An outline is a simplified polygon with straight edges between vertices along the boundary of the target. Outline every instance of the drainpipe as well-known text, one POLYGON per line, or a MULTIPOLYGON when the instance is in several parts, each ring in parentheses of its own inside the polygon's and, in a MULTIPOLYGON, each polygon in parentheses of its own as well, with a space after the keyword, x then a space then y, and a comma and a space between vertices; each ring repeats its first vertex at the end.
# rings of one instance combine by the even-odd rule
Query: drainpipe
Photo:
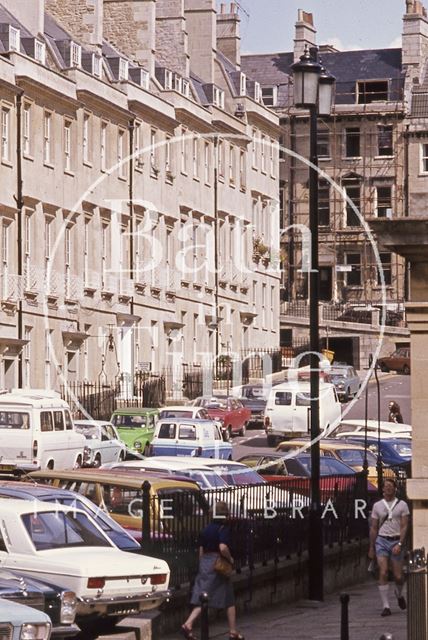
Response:
MULTIPOLYGON (((17 172, 17 181, 16 190, 17 194, 15 198, 17 209, 17 250, 18 276, 22 277, 23 273, 22 254, 23 225, 22 223, 23 205, 24 207, 23 196, 22 163, 22 143, 21 139, 22 119, 22 97, 24 93, 22 90, 16 96, 16 125, 17 137, 16 150, 17 172)), ((17 309, 18 315, 18 339, 23 340, 23 317, 22 298, 20 295, 17 309)), ((22 389, 23 383, 23 355, 21 346, 18 357, 18 387, 22 389)))
MULTIPOLYGON (((131 284, 134 285, 134 240, 133 236, 134 232, 134 157, 134 141, 135 117, 128 122, 129 140, 129 162, 128 166, 129 174, 128 190, 129 208, 129 260, 128 260, 131 284)), ((131 356, 131 392, 134 396, 135 354, 135 327, 133 322, 132 327, 131 356)), ((130 312, 133 317, 134 313, 134 290, 130 300, 130 312)))
MULTIPOLYGON (((410 214, 409 173, 409 124, 406 124, 404 135, 404 145, 405 155, 404 160, 405 164, 404 171, 405 172, 404 179, 404 216, 408 217, 410 214)), ((410 301, 410 261, 405 257, 404 289, 404 301, 410 301)))

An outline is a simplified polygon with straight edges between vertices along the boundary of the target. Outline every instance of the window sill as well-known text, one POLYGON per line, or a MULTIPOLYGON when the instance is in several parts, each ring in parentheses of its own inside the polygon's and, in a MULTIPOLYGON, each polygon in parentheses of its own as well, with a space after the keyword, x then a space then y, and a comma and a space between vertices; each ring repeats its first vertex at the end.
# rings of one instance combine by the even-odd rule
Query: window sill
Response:
POLYGON ((53 164, 46 162, 44 162, 43 165, 44 166, 47 168, 52 169, 52 170, 56 168, 55 167, 53 164))
POLYGON ((246 186, 241 185, 240 190, 241 193, 246 193, 246 186))
POLYGON ((68 169, 64 169, 64 174, 69 176, 71 177, 75 177, 75 173, 72 171, 68 169))
POLYGON ((7 159, 2 159, 1 162, 1 164, 10 168, 13 168, 13 166, 12 162, 7 159))
POLYGON ((118 179, 119 180, 123 182, 126 182, 127 181, 127 177, 125 176, 120 176, 119 174, 118 179))
POLYGON ((361 285, 346 285, 347 289, 349 289, 355 291, 363 291, 364 289, 365 288, 361 285))
POLYGON ((181 174, 182 175, 186 177, 188 177, 188 173, 187 171, 182 169, 180 172, 181 174))
POLYGON ((383 154, 379 154, 374 157, 374 160, 378 160, 393 159, 395 158, 395 154, 389 154, 381 155, 383 154))
POLYGON ((343 159, 341 160, 346 161, 355 161, 359 160, 360 161, 362 160, 362 156, 346 156, 341 158, 343 159))
POLYGON ((232 181, 229 181, 229 187, 234 189, 236 188, 236 184, 232 181))
POLYGON ((318 156, 318 161, 320 161, 325 162, 330 161, 332 160, 331 156, 320 156, 319 158, 318 156))
POLYGON ((193 181, 198 182, 200 182, 200 178, 198 176, 194 175, 193 177, 193 181))
POLYGON ((83 166, 85 166, 89 168, 93 168, 93 163, 87 160, 83 160, 82 162, 83 166))
POLYGON ((33 162, 34 162, 34 157, 29 154, 23 154, 23 158, 26 160, 33 162))
MULTIPOLYGON (((218 181, 222 183, 223 183, 225 182, 224 177, 224 176, 220 174, 218 177, 218 181)), ((428 173, 427 174, 428 176, 428 173)))

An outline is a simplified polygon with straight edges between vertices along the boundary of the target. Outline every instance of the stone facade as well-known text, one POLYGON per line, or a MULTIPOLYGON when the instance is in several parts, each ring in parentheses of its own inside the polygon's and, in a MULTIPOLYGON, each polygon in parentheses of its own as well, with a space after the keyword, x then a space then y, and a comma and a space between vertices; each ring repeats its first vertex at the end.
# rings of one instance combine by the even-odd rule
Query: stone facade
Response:
MULTIPOLYGON (((240 97, 228 77, 240 71, 215 59, 217 82, 211 77, 194 80, 189 76, 163 76, 135 63, 148 42, 155 42, 155 15, 128 39, 124 23, 117 22, 113 45, 113 11, 149 10, 155 2, 104 2, 102 60, 92 46, 79 47, 80 26, 71 17, 65 30, 69 1, 54 2, 55 16, 44 16, 49 28, 35 37, 30 23, 13 22, 20 30, 21 46, 0 57, 2 137, 0 171, 2 188, 0 207, 0 388, 18 386, 57 388, 66 381, 102 381, 141 370, 163 371, 167 366, 183 372, 183 366, 204 365, 216 353, 239 354, 242 349, 275 348, 279 345, 278 196, 279 162, 277 154, 278 117, 251 96, 240 97), (268 172, 262 164, 259 139, 267 136, 273 158, 268 172), (262 260, 252 261, 254 240, 262 236, 269 251, 262 260), (235 116, 237 102, 244 104, 244 114, 235 116), (22 194, 18 188, 18 167, 22 172, 22 194), (17 126, 21 128, 21 147, 17 146, 17 126), (154 29, 148 40, 144 29, 154 29)), ((186 20, 183 4, 177 3, 183 26, 186 20)), ((87 16, 93 17, 93 3, 79 3, 75 7, 90 5, 87 16)), ((215 41, 206 45, 213 56, 215 41)))

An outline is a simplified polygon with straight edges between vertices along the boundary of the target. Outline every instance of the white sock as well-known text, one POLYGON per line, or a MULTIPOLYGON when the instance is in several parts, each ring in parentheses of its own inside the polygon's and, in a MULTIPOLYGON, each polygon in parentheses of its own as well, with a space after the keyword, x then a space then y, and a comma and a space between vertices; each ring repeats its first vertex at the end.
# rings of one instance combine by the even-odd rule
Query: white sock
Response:
POLYGON ((379 585, 378 587, 383 607, 386 608, 390 608, 388 597, 389 585, 387 584, 385 585, 379 585))
POLYGON ((403 585, 401 584, 396 584, 395 589, 395 593, 397 597, 401 597, 403 588, 403 585))

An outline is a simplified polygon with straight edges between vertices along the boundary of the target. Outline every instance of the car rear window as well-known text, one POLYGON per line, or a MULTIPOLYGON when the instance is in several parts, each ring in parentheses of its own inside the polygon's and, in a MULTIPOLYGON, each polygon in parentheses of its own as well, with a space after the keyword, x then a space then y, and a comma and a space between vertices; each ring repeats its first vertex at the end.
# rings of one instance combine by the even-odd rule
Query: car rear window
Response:
POLYGON ((276 392, 275 395, 275 405, 286 406, 287 406, 291 405, 292 395, 290 392, 276 392))
POLYGON ((179 428, 179 439, 182 440, 196 440, 197 438, 197 433, 196 426, 194 425, 180 425, 179 428))
POLYGON ((29 413, 22 412, 0 411, 0 429, 30 429, 30 418, 29 413))
POLYGON ((158 438, 165 439, 174 439, 176 436, 176 424, 174 423, 165 423, 160 425, 158 433, 158 438))
POLYGON ((44 512, 23 514, 21 517, 25 527, 34 545, 37 550, 55 549, 69 547, 108 547, 112 546, 85 514, 76 512, 65 513, 56 511, 44 512))

